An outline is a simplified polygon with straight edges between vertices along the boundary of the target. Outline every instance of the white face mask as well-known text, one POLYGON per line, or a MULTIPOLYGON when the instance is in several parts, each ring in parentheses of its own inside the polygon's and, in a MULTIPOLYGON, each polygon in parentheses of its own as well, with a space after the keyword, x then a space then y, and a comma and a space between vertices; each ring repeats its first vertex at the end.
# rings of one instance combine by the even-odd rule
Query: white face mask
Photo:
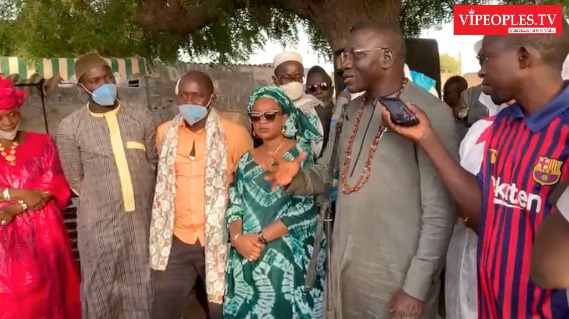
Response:
POLYGON ((302 83, 298 82, 291 82, 284 85, 280 85, 280 88, 284 91, 286 95, 294 101, 300 98, 301 97, 304 90, 304 86, 302 83))
POLYGON ((0 130, 0 139, 9 140, 14 140, 18 132, 20 123, 19 125, 19 122, 14 129, 15 130, 9 131, 4 131, 0 130))

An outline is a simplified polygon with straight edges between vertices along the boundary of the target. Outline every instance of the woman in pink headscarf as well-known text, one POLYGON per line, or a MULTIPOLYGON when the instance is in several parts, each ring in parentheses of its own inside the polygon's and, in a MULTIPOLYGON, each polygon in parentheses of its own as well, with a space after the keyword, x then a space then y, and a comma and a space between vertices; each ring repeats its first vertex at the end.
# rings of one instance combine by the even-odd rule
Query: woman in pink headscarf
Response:
POLYGON ((49 135, 19 131, 21 117, 18 109, 22 106, 25 94, 21 91, 17 91, 11 81, 0 74, 0 319, 77 319, 81 318, 80 299, 80 280, 76 263, 72 254, 70 242, 66 233, 61 211, 68 203, 70 190, 62 172, 54 143, 49 135))

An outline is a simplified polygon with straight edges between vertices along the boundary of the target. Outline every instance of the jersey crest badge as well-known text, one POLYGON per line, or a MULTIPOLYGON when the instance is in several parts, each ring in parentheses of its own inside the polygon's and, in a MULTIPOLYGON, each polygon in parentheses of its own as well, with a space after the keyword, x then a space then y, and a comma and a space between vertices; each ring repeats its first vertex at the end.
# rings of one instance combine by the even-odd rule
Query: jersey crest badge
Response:
POLYGON ((533 169, 532 176, 535 182, 539 184, 544 186, 548 186, 553 185, 559 182, 562 173, 561 170, 563 162, 559 160, 550 158, 544 156, 540 156, 538 160, 533 169))
POLYGON ((495 164, 497 159, 497 150, 493 149, 489 149, 488 152, 489 150, 490 162, 491 164, 495 164))

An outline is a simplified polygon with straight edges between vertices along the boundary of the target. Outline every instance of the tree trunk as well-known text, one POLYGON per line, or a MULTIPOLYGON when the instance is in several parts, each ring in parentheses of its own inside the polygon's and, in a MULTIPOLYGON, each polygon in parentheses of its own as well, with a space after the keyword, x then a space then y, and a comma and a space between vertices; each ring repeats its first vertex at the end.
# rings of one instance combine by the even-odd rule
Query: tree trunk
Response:
POLYGON ((313 0, 309 1, 303 0, 289 0, 284 2, 284 9, 311 21, 322 33, 328 41, 334 52, 344 47, 351 28, 354 24, 365 21, 378 22, 397 22, 401 11, 401 0, 383 0, 379 1, 363 0, 313 0))
MULTIPOLYGON (((343 48, 351 26, 358 22, 367 21, 387 22, 397 20, 401 11, 401 0, 282 0, 274 2, 274 6, 295 14, 304 19, 310 20, 323 34, 334 51, 343 48)), ((191 7, 183 6, 183 0, 144 0, 141 8, 134 17, 135 22, 150 30, 175 32, 184 35, 188 35, 219 19, 220 11, 216 8, 202 3, 191 7)), ((247 5, 247 1, 234 0, 230 2, 232 10, 237 10, 247 5)))
MULTIPOLYGON (((221 13, 219 9, 206 3, 188 7, 184 5, 183 0, 144 0, 140 8, 133 17, 134 22, 150 30, 164 32, 174 32, 186 36, 201 29, 211 23, 216 21, 221 13)), ((244 1, 237 0, 232 2, 232 7, 235 11, 246 5, 244 1)))

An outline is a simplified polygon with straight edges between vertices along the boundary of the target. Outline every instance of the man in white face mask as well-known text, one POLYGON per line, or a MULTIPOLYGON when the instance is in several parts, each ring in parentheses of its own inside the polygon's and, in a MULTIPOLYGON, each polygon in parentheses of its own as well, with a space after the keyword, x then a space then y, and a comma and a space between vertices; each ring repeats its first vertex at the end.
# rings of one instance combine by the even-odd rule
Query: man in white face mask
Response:
POLYGON ((156 123, 146 105, 133 105, 118 100, 114 75, 108 63, 96 52, 91 52, 79 57, 76 61, 74 67, 79 89, 87 95, 89 101, 85 106, 66 117, 60 124, 57 137, 57 144, 64 172, 72 189, 80 198, 77 219, 78 243, 82 272, 81 294, 84 319, 150 318, 153 295, 150 270, 148 266, 148 243, 151 210, 155 181, 154 167, 157 161, 155 142, 156 123))
POLYGON ((321 101, 312 95, 305 93, 304 82, 304 68, 302 62, 302 57, 296 52, 285 51, 276 55, 273 62, 274 70, 274 74, 272 78, 274 84, 282 88, 285 93, 292 99, 296 107, 307 114, 312 123, 319 131, 322 137, 319 141, 312 143, 311 147, 317 157, 319 157, 322 151, 324 129, 315 107, 324 105, 321 101))

